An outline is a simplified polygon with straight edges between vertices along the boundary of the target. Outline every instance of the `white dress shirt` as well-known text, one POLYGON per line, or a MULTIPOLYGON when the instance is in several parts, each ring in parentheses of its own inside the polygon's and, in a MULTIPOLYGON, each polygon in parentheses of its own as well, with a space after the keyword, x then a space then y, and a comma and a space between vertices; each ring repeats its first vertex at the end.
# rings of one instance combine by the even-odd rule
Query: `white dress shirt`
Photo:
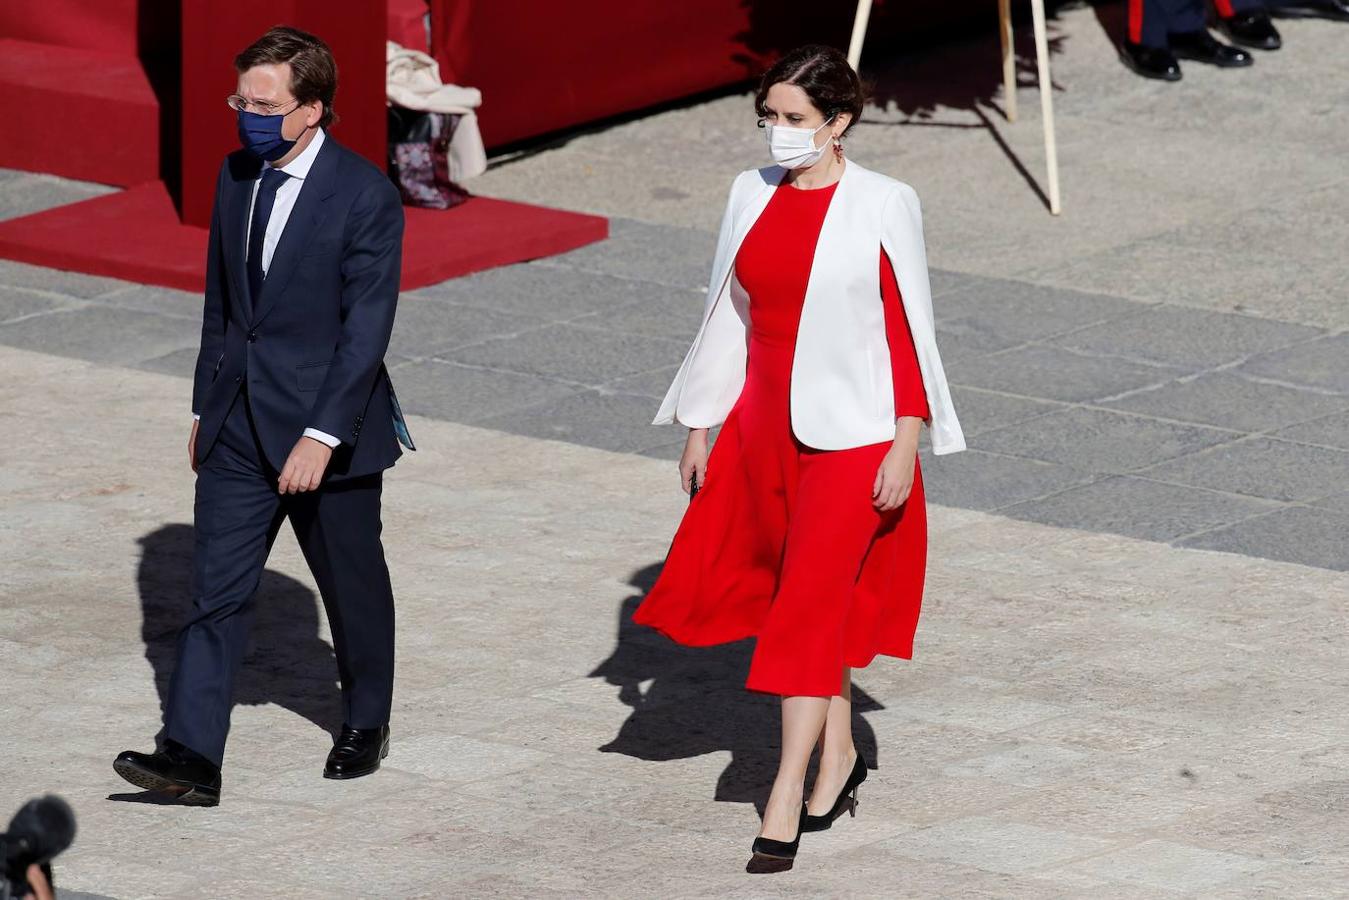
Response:
MULTIPOLYGON (((265 278, 275 251, 311 168, 325 140, 324 129, 319 129, 307 147, 293 160, 278 169, 290 177, 278 187, 262 246, 262 269, 265 278)), ((341 442, 338 438, 314 428, 306 428, 302 435, 317 440, 334 449, 341 442)), ((248 233, 251 233, 253 211, 261 181, 261 176, 254 183, 250 197, 248 233)), ((264 168, 272 168, 272 163, 264 162, 264 168)))

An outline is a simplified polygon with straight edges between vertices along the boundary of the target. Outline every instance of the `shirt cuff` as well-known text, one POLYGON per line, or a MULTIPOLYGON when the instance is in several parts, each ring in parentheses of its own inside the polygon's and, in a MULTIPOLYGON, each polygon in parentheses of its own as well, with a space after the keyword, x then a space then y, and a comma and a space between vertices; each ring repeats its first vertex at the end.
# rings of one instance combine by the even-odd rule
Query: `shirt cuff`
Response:
POLYGON ((313 428, 306 428, 303 433, 303 436, 316 440, 324 444, 330 448, 336 448, 341 442, 338 438, 326 433, 313 428))
POLYGON ((199 421, 201 417, 199 413, 193 413, 193 418, 195 421, 199 421))

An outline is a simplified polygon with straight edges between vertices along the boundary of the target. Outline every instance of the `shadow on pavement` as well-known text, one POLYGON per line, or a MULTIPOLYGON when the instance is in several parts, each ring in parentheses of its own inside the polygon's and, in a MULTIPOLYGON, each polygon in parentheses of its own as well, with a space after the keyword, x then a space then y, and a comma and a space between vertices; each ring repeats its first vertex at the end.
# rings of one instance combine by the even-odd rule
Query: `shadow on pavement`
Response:
MULTIPOLYGON (((632 623, 632 614, 660 575, 661 562, 635 571, 629 581, 639 592, 623 601, 619 610, 616 648, 591 674, 619 687, 619 700, 633 709, 614 739, 598 749, 654 762, 681 759, 730 750, 731 760, 717 781, 715 796, 717 801, 753 803, 761 814, 776 771, 780 744, 779 699, 743 688, 754 643, 749 640, 707 648, 686 648, 647 628, 632 623)), ((854 683, 853 732, 858 750, 874 767, 877 756, 876 735, 862 714, 884 708, 854 683)))
MULTIPOLYGON (((341 725, 341 698, 337 680, 337 666, 331 645, 320 636, 320 603, 314 591, 296 579, 265 569, 253 603, 250 648, 242 665, 235 691, 235 705, 275 704, 296 713, 335 736, 341 725)), ((194 529, 186 524, 168 524, 140 538, 141 555, 138 570, 138 585, 142 608, 142 635, 146 657, 153 669, 162 715, 177 654, 176 634, 191 612, 194 529)))

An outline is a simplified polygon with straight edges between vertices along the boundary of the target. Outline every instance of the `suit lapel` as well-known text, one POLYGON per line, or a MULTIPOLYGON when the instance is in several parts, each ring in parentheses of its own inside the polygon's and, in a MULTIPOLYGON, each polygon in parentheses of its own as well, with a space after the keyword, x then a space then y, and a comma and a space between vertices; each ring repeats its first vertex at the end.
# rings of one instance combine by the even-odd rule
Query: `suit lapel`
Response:
POLYGON ((247 233, 253 189, 261 170, 260 164, 253 158, 237 154, 230 159, 231 181, 222 200, 221 221, 224 260, 233 288, 233 295, 239 299, 245 320, 251 319, 254 303, 249 293, 246 266, 247 233))
POLYGON ((337 156, 336 143, 330 138, 326 138, 303 184, 269 265, 259 297, 254 301, 252 322, 254 326, 270 312, 279 296, 284 290, 304 249, 326 214, 326 201, 334 194, 337 156))

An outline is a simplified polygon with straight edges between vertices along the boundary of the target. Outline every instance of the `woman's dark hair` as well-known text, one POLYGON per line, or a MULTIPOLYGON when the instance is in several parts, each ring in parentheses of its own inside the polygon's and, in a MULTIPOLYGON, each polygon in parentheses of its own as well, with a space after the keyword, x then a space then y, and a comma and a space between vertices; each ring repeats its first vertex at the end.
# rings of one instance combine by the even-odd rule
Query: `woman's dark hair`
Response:
POLYGON ((239 74, 260 65, 289 63, 291 72, 291 92, 301 105, 319 101, 324 106, 319 126, 328 128, 336 119, 333 104, 338 83, 336 63, 329 47, 316 36, 289 26, 275 26, 235 57, 234 65, 239 74))
POLYGON ((797 86, 806 93, 813 105, 824 114, 826 120, 841 113, 851 113, 851 120, 845 134, 859 121, 864 107, 865 95, 860 79, 840 50, 826 45, 812 44, 792 50, 776 62, 763 76, 755 98, 755 110, 761 117, 766 114, 765 105, 767 94, 773 85, 783 83, 797 86))

